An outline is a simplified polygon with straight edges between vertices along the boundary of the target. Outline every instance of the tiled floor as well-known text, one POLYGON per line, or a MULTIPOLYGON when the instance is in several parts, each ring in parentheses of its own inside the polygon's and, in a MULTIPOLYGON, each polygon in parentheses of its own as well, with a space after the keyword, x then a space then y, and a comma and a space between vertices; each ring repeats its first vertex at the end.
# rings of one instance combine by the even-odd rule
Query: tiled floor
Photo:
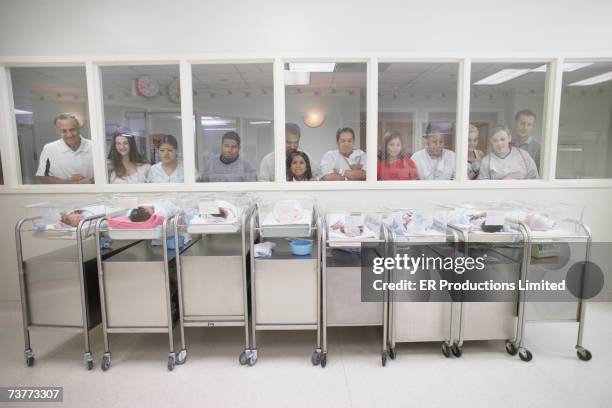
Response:
MULTIPOLYGON (((576 325, 561 323, 532 323, 527 326, 528 345, 534 356, 533 362, 525 363, 506 354, 503 342, 466 342, 463 358, 443 358, 437 343, 403 344, 398 347, 398 357, 382 369, 380 361, 379 331, 375 328, 353 328, 331 329, 329 333, 329 359, 327 368, 313 367, 309 360, 315 341, 313 332, 259 332, 259 360, 255 367, 241 367, 236 359, 243 346, 243 330, 238 328, 188 329, 187 335, 190 354, 187 363, 170 372, 166 369, 167 335, 116 334, 111 336, 112 368, 104 373, 99 368, 102 345, 101 330, 92 332, 92 345, 96 359, 94 371, 86 371, 82 362, 82 336, 57 332, 36 332, 31 339, 37 359, 34 367, 28 368, 24 365, 21 317, 18 303, 0 303, 0 344, 3 356, 0 366, 0 386, 64 386, 64 403, 60 406, 81 407, 277 407, 407 407, 571 407, 612 408, 612 303, 589 304, 584 344, 593 352, 593 360, 585 363, 577 359, 574 350, 576 325)), ((2 405, 24 407, 24 402, 2 405)))

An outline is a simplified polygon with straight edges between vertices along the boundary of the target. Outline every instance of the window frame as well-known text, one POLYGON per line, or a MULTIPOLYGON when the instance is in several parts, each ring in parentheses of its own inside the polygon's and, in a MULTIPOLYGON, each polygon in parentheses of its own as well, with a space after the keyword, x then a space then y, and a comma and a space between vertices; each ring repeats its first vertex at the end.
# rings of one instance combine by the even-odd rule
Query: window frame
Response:
POLYGON ((0 57, 0 131, 7 136, 0 138, 4 184, 0 186, 0 194, 36 194, 137 192, 202 191, 296 191, 395 190, 523 189, 612 188, 612 178, 584 179, 555 179, 563 68, 563 61, 612 62, 612 53, 580 53, 576 54, 546 53, 449 53, 444 55, 427 53, 211 53, 178 55, 130 55, 17 57, 0 57), (366 104, 368 167, 376 170, 376 155, 372 146, 377 147, 378 101, 378 63, 383 62, 459 62, 457 88, 456 179, 451 181, 377 181, 375 171, 369 171, 365 181, 292 183, 285 180, 284 161, 276 160, 275 182, 237 183, 195 183, 195 143, 192 117, 193 109, 191 70, 192 64, 273 63, 274 125, 274 149, 285 157, 284 142, 285 92, 283 71, 285 62, 365 62, 367 66, 367 99, 366 104), (180 184, 138 184, 116 185, 107 184, 104 149, 104 124, 100 67, 123 65, 154 65, 178 64, 180 73, 183 152, 185 171, 185 182, 180 184), (471 63, 484 62, 535 62, 547 62, 551 68, 546 79, 543 125, 542 180, 467 180, 467 132, 469 124, 471 63), (90 129, 93 146, 95 185, 25 185, 21 183, 21 176, 10 69, 16 67, 59 67, 84 66, 86 71, 90 129))

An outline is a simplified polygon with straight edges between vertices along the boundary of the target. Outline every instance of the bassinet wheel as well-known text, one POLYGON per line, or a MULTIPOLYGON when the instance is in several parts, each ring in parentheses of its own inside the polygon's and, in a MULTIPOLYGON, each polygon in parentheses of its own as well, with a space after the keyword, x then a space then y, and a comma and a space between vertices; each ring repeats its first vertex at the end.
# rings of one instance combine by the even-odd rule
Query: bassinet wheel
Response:
POLYGON ((239 361, 240 365, 246 365, 248 360, 247 357, 246 350, 244 350, 240 353, 239 357, 239 361))
POLYGON ((327 359, 327 353, 323 353, 321 357, 321 359, 320 364, 322 368, 324 368, 326 367, 327 359))
POLYGON ((395 348, 390 348, 389 352, 389 356, 393 361, 396 357, 396 352, 395 348))
POLYGON ((458 357, 459 359, 462 355, 462 347, 456 343, 451 346, 451 350, 454 356, 458 357))
POLYGON ((385 351, 383 351, 381 357, 382 366, 385 367, 387 362, 387 352, 385 351))
POLYGON ((257 356, 253 355, 251 355, 248 359, 247 364, 250 366, 254 366, 257 362, 257 356))
POLYGON ((443 342, 441 345, 441 349, 444 356, 448 358, 450 357, 450 348, 447 342, 443 342))
POLYGON ((26 349, 24 352, 24 357, 26 364, 27 367, 31 367, 34 365, 35 361, 34 355, 31 349, 26 349))
POLYGON ((182 349, 178 354, 176 359, 176 363, 177 365, 181 365, 185 363, 187 358, 187 351, 186 349, 182 349))
POLYGON ((589 350, 582 348, 578 348, 577 351, 577 355, 579 359, 583 361, 587 361, 591 360, 592 356, 591 352, 589 350))
POLYGON ((101 368, 103 371, 107 371, 110 367, 111 365, 111 361, 110 354, 105 353, 102 358, 101 363, 101 368))
POLYGON ((514 356, 518 353, 518 349, 514 343, 510 341, 506 341, 505 347, 508 354, 514 356))
POLYGON ((320 364, 321 360, 321 352, 319 351, 314 351, 311 356, 311 363, 315 366, 320 364))
POLYGON ((173 371, 174 368, 176 364, 176 358, 174 354, 170 354, 172 355, 169 355, 168 360, 167 367, 169 371, 173 371))
POLYGON ((528 362, 532 360, 532 354, 529 350, 525 349, 523 350, 519 350, 518 354, 519 354, 520 359, 523 361, 528 362))

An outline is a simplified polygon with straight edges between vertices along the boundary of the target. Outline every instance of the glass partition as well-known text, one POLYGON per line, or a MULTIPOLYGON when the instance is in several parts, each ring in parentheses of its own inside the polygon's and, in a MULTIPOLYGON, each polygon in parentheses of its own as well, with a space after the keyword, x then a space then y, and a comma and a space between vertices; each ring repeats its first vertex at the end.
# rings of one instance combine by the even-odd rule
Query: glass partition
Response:
POLYGON ((140 183, 182 183, 184 179, 183 173, 179 70, 178 65, 135 65, 131 66, 101 66, 102 87, 104 102, 104 110, 108 179, 111 184, 140 183))
POLYGON ((273 180, 274 171, 273 80, 273 63, 246 63, 244 64, 201 64, 192 66, 196 147, 195 156, 197 179, 201 182, 248 182, 273 180), (259 176, 261 167, 270 170, 265 177, 259 176))
POLYGON ((457 96, 457 63, 379 63, 378 163, 377 180, 449 180, 454 178, 455 168, 455 131, 457 96))
POLYGON ((366 151, 366 97, 367 63, 326 63, 292 62, 285 64, 285 79, 286 159, 286 177, 288 181, 310 181, 314 180, 333 181, 350 181, 365 180, 367 168, 366 151))
POLYGON ((533 62, 529 63, 473 63, 471 72, 470 125, 468 144, 468 179, 538 179, 541 174, 541 160, 543 149, 543 120, 547 73, 550 66, 544 62, 533 62))
POLYGON ((86 75, 84 67, 12 67, 10 71, 14 102, 14 114, 16 122, 22 180, 24 184, 42 183, 47 184, 73 184, 77 183, 88 184, 93 182, 93 167, 88 114, 86 75))
POLYGON ((566 61, 564 67, 557 152, 556 171, 556 177, 565 179, 570 178, 578 179, 587 178, 612 178, 612 62, 570 61, 566 61))

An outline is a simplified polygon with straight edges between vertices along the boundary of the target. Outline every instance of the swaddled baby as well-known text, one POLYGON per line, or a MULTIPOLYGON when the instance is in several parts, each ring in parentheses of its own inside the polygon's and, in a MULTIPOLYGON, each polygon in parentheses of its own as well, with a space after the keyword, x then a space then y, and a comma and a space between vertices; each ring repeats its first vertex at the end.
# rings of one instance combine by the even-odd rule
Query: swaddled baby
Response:
POLYGON ((465 226, 469 226, 474 229, 482 229, 482 225, 484 224, 486 217, 486 212, 477 210, 465 209, 456 209, 451 212, 449 219, 449 222, 453 224, 465 226))
POLYGON ((70 227, 77 227, 81 220, 85 218, 90 217, 95 215, 93 212, 86 209, 77 209, 67 213, 63 213, 60 218, 60 223, 64 225, 61 226, 70 227))
POLYGON ((364 230, 364 225, 362 217, 356 216, 347 215, 347 216, 338 220, 329 226, 332 231, 340 232, 344 234, 348 237, 356 237, 362 235, 364 230))
POLYGON ((289 224, 297 221, 301 219, 304 215, 304 211, 300 203, 296 200, 285 200, 275 204, 272 213, 273 217, 278 223, 283 224, 289 224))
POLYGON ((392 227, 395 233, 400 236, 404 236, 412 234, 418 234, 430 229, 433 225, 433 215, 412 209, 407 209, 405 210, 393 212, 392 217, 392 227))
POLYGON ((557 223, 552 219, 544 214, 538 213, 530 213, 528 214, 520 210, 518 217, 519 221, 524 222, 531 230, 536 231, 547 231, 553 229, 557 223))

